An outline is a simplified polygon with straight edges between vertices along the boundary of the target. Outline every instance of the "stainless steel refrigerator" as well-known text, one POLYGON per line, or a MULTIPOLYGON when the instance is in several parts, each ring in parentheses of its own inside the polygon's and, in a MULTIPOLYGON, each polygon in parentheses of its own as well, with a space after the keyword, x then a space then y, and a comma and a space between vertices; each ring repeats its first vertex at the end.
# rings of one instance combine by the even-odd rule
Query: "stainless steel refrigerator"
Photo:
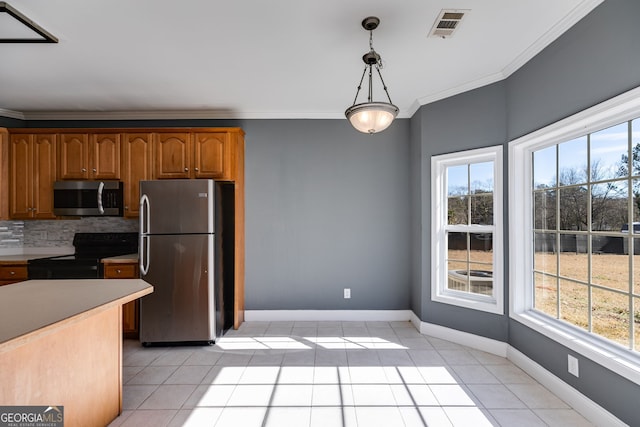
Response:
POLYGON ((222 250, 222 197, 225 191, 212 180, 157 180, 140 182, 140 270, 141 278, 154 286, 154 292, 140 299, 140 341, 144 344, 198 343, 211 344, 224 332, 225 321, 222 250))

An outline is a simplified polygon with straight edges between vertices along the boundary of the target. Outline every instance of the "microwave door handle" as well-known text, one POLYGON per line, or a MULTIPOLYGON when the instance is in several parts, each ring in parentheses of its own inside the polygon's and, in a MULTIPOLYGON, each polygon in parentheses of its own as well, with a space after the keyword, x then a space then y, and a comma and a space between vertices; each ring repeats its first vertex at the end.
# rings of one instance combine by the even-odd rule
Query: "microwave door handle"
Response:
POLYGON ((97 193, 97 200, 98 210, 100 214, 104 214, 103 201, 103 196, 104 182, 100 182, 97 193))

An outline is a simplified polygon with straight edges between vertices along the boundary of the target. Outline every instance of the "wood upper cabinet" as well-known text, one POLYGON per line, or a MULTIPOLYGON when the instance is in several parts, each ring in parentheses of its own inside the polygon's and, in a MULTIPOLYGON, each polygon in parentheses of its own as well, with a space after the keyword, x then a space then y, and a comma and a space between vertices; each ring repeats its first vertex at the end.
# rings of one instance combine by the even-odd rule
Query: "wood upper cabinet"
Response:
POLYGON ((53 186, 56 175, 56 134, 13 134, 10 139, 10 198, 9 205, 10 217, 16 219, 28 219, 32 218, 43 219, 54 218, 53 209, 53 186))
POLYGON ((121 137, 119 133, 62 133, 60 137, 58 150, 59 158, 59 169, 58 177, 62 180, 97 180, 120 179, 120 152, 121 137))
POLYGON ((122 177, 124 184, 124 202, 125 206, 124 217, 137 217, 139 214, 139 201, 140 197, 139 188, 139 182, 143 180, 148 180, 152 179, 152 133, 128 133, 123 135, 122 156, 122 177))
POLYGON ((90 135, 90 162, 91 178, 98 180, 121 179, 120 167, 121 165, 120 159, 121 149, 121 134, 117 133, 98 133, 90 135))
POLYGON ((230 136, 228 132, 203 132, 194 134, 194 177, 199 178, 222 179, 230 179, 230 147, 230 136))
POLYGON ((154 178, 159 179, 178 179, 191 177, 191 138, 192 134, 188 132, 182 133, 156 133, 154 136, 154 178))
POLYGON ((191 178, 222 179, 231 179, 231 150, 230 133, 226 131, 204 131, 188 133, 155 133, 154 152, 155 156, 154 167, 154 179, 187 179, 191 178))

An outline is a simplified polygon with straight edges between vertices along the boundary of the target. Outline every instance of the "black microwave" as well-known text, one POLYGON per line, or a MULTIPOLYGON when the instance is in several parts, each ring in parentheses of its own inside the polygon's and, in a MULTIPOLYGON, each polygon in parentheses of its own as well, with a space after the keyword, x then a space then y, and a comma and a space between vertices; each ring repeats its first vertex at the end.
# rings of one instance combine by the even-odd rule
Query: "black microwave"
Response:
POLYGON ((60 216, 123 216, 123 183, 120 181, 56 181, 54 184, 54 204, 53 214, 60 216))

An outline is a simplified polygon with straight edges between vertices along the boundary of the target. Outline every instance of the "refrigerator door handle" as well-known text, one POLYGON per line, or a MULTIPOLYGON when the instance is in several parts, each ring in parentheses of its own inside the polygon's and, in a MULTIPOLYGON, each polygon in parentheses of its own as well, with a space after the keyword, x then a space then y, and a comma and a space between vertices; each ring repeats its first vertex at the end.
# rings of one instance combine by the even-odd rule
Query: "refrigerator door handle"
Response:
POLYGON ((140 262, 140 271, 142 276, 148 275, 149 267, 149 244, 148 237, 150 236, 145 236, 141 235, 140 244, 141 251, 140 262))
POLYGON ((139 211, 140 219, 140 271, 142 275, 147 275, 149 268, 149 249, 148 236, 145 235, 149 230, 149 200, 146 194, 142 194, 140 201, 140 213, 139 211))
POLYGON ((140 199, 140 207, 139 211, 140 219, 140 233, 143 234, 149 233, 149 226, 150 222, 149 211, 149 199, 147 195, 143 194, 140 199))

